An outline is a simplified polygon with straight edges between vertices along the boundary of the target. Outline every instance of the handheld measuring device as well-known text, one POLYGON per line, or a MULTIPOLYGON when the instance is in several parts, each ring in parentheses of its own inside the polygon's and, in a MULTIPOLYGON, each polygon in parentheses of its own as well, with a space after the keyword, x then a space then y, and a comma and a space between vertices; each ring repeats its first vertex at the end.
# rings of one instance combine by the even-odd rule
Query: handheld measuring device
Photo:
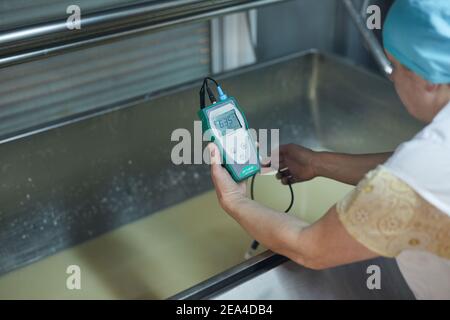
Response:
POLYGON ((222 164, 227 170, 235 181, 239 182, 253 176, 259 172, 261 167, 258 154, 255 143, 249 131, 249 126, 244 114, 238 105, 235 98, 227 96, 215 80, 210 78, 205 78, 203 85, 200 91, 200 109, 198 114, 202 122, 202 127, 204 132, 208 131, 210 140, 217 145, 222 157, 222 164), (215 83, 219 97, 218 102, 208 85, 208 80, 215 83), (205 106, 205 87, 212 105, 205 106))

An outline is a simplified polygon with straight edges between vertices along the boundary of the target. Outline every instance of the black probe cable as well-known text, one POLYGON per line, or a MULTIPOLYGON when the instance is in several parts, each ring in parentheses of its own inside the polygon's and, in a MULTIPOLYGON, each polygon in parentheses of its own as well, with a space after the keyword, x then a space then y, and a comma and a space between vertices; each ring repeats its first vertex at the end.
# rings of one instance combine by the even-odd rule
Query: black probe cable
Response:
POLYGON ((208 81, 212 81, 218 88, 220 86, 217 81, 212 78, 208 77, 205 77, 201 88, 199 93, 200 97, 200 106, 202 110, 205 106, 205 87, 210 101, 210 103, 216 103, 217 101, 213 92, 210 88, 208 84, 208 81))
MULTIPOLYGON (((258 249, 259 243, 257 240, 253 240, 249 249, 246 254, 246 258, 247 258, 251 257, 252 253, 258 249)), ((290 191, 291 197, 290 203, 288 207, 284 212, 284 213, 288 213, 291 209, 294 203, 294 194, 292 186, 290 182, 288 182, 288 186, 290 191)), ((253 201, 254 199, 254 183, 256 175, 255 175, 251 177, 250 190, 250 196, 253 201)), ((280 169, 278 172, 280 173, 280 169)))

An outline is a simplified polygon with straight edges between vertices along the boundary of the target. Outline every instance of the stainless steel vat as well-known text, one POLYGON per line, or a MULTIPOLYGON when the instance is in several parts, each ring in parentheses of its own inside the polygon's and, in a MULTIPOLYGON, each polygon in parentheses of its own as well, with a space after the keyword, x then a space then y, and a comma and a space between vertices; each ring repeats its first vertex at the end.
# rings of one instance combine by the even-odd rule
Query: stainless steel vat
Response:
MULTIPOLYGON (((115 106, 21 135, 7 138, 0 142, 0 167, 2 174, 0 187, 0 273, 4 273, 41 259, 47 256, 196 195, 212 187, 207 166, 175 166, 170 161, 170 153, 174 143, 170 141, 171 132, 177 128, 186 128, 192 132, 198 106, 198 81, 149 96, 140 97, 115 106)), ((400 143, 410 137, 422 127, 407 114, 396 96, 391 83, 379 76, 363 70, 340 58, 311 51, 222 75, 220 79, 227 91, 238 98, 254 128, 280 128, 281 143, 294 142, 314 148, 323 148, 345 152, 376 152, 394 149, 400 143)))

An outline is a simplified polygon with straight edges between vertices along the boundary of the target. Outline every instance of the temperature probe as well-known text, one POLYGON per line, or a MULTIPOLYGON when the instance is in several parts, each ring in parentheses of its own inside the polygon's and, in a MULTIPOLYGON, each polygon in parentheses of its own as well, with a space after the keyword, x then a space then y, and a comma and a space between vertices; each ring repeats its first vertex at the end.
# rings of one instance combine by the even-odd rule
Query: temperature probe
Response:
POLYGON ((239 106, 235 98, 226 95, 218 83, 213 79, 208 77, 204 79, 200 92, 200 109, 198 114, 202 122, 202 126, 203 132, 210 131, 209 139, 217 145, 222 157, 222 164, 227 170, 236 182, 240 182, 257 174, 261 168, 257 149, 254 140, 249 132, 249 128, 247 120, 242 110, 239 106), (219 101, 216 100, 213 92, 208 85, 208 81, 212 81, 216 85, 219 101), (211 105, 205 106, 205 93, 207 92, 211 105))

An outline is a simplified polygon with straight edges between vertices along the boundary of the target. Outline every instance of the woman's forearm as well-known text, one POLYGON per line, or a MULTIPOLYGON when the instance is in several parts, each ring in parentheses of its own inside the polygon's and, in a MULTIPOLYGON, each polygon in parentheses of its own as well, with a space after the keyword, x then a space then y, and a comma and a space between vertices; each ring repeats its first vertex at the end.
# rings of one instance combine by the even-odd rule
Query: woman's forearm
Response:
POLYGON ((222 207, 255 239, 271 250, 285 256, 298 263, 311 268, 323 268, 344 263, 352 262, 367 256, 367 249, 348 235, 337 217, 336 206, 332 207, 322 219, 310 226, 306 226, 299 218, 278 212, 263 206, 245 197, 245 183, 237 184, 220 164, 219 159, 220 155, 216 145, 210 145, 212 179, 215 186, 218 199, 222 207))
POLYGON ((304 249, 300 254, 297 239, 300 231, 308 225, 296 217, 285 214, 275 211, 247 198, 243 198, 233 203, 227 203, 221 204, 224 208, 252 237, 262 244, 268 249, 303 264, 307 264, 308 259, 307 254, 308 250, 304 249))
POLYGON ((372 154, 362 154, 358 155, 338 153, 328 152, 318 152, 316 155, 316 160, 314 163, 316 175, 335 180, 341 182, 353 185, 356 185, 364 176, 368 172, 386 161, 392 154, 392 152, 372 154))
POLYGON ((317 222, 309 226, 296 217, 281 213, 265 207, 247 198, 243 198, 231 204, 222 204, 225 210, 255 239, 271 250, 287 257, 297 263, 312 269, 322 269, 375 257, 378 256, 365 247, 350 236, 342 225, 337 216, 335 205, 317 222))

